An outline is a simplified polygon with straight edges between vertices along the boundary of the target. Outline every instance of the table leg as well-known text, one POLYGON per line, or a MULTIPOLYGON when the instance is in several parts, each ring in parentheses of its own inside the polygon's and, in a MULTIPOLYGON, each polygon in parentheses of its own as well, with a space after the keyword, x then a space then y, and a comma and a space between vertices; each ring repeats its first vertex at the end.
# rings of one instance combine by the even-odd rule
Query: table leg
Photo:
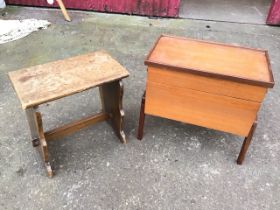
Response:
POLYGON ((103 111, 108 114, 110 116, 109 120, 116 134, 122 143, 126 143, 126 138, 125 134, 123 130, 123 125, 124 111, 122 106, 123 90, 123 86, 122 82, 120 80, 116 81, 104 84, 103 85, 99 87, 102 104, 103 111))
POLYGON ((46 139, 44 134, 42 120, 41 113, 39 112, 35 112, 34 114, 35 124, 36 122, 36 127, 39 139, 40 151, 43 159, 45 163, 45 166, 47 170, 48 176, 51 177, 53 176, 53 171, 50 164, 49 159, 48 147, 46 139))
POLYGON ((257 121, 255 121, 252 126, 250 131, 247 137, 245 137, 244 141, 237 160, 237 164, 241 165, 243 162, 245 158, 245 156, 246 154, 250 144, 253 137, 254 132, 257 126, 257 121))
POLYGON ((139 122, 138 131, 137 138, 140 140, 142 140, 143 136, 144 125, 145 119, 145 111, 144 113, 145 109, 145 93, 144 93, 142 98, 140 111, 139 122))
POLYGON ((32 108, 27 108, 25 111, 27 119, 29 126, 31 136, 32 144, 35 147, 39 145, 38 137, 39 137, 37 132, 36 123, 34 117, 34 115, 36 111, 37 107, 30 107, 32 108))

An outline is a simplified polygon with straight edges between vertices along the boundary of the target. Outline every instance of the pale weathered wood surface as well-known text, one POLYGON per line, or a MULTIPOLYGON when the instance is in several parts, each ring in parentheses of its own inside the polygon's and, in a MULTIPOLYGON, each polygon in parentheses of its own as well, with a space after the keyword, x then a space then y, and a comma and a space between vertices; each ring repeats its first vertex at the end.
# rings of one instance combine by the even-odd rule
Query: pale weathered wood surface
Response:
POLYGON ((244 84, 246 83, 240 83, 232 81, 219 79, 197 75, 182 71, 177 71, 170 69, 164 68, 148 67, 148 81, 154 82, 181 88, 192 89, 210 93, 248 100, 253 101, 262 102, 264 98, 267 91, 267 88, 259 86, 244 84))
POLYGON ((261 104, 258 102, 250 101, 224 96, 212 94, 195 90, 171 86, 148 81, 147 84, 146 91, 145 114, 149 114, 188 123, 235 134, 242 136, 247 136, 254 121, 261 104))
POLYGON ((269 65, 265 51, 236 47, 223 44, 210 43, 202 41, 175 37, 162 36, 153 50, 147 60, 149 62, 188 69, 199 70, 197 71, 236 77, 256 81, 273 83, 273 80, 269 65))
POLYGON ((128 71, 123 67, 107 53, 102 51, 99 51, 62 60, 31 67, 9 73, 9 76, 13 84, 19 98, 24 109, 73 94, 105 83, 123 78, 129 75, 128 71))

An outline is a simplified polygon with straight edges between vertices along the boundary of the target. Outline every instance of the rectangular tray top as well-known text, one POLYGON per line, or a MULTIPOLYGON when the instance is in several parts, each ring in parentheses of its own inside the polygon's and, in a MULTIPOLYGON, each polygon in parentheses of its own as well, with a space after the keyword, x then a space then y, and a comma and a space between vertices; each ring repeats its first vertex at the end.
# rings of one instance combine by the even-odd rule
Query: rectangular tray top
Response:
POLYGON ((128 71, 123 67, 106 52, 99 51, 66 59, 35 66, 23 69, 17 71, 9 72, 9 76, 12 82, 16 92, 21 102, 23 109, 41 104, 50 101, 80 92, 99 85, 126 77, 129 75, 128 71))
POLYGON ((266 87, 273 87, 274 83, 273 76, 271 70, 267 51, 240 47, 229 45, 198 40, 162 35, 158 40, 147 58, 145 62, 146 65, 157 66, 188 71, 190 73, 229 80, 266 87))

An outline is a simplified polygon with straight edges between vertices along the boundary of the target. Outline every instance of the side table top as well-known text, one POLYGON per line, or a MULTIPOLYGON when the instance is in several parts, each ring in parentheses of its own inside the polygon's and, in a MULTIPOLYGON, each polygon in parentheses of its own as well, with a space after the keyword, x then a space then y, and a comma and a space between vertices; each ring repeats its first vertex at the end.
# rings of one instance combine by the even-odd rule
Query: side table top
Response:
POLYGON ((23 109, 51 101, 86 90, 99 85, 129 76, 128 71, 108 54, 102 51, 95 52, 86 54, 57 61, 31 67, 11 72, 9 72, 9 76, 13 84, 15 90, 21 102, 23 109))
POLYGON ((236 46, 199 40, 163 35, 157 40, 153 49, 152 49, 145 62, 146 65, 159 66, 165 68, 184 70, 190 73, 219 78, 261 86, 268 87, 273 87, 274 81, 270 65, 267 51, 236 46))

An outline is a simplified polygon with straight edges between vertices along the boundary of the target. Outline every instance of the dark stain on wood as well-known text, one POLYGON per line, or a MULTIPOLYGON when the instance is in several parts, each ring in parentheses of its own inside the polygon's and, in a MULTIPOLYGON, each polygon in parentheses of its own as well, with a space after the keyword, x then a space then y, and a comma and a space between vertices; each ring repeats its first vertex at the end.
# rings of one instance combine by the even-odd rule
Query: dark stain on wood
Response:
POLYGON ((25 82, 32 78, 34 76, 29 75, 28 76, 24 76, 19 79, 20 82, 25 82))

